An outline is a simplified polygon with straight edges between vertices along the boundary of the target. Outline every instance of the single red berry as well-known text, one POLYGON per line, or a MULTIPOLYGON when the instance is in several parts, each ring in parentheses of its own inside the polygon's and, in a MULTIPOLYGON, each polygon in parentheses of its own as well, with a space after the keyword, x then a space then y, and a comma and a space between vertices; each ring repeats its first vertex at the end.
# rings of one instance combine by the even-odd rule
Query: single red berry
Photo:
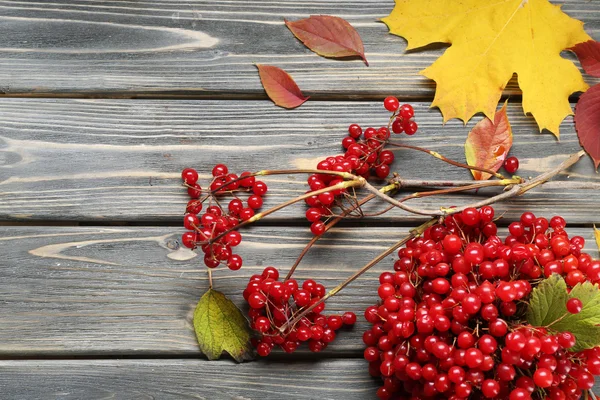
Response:
POLYGON ((215 177, 227 175, 228 171, 228 169, 226 165, 222 164, 218 164, 213 167, 212 172, 213 177, 215 177))
POLYGON ((395 112, 399 107, 399 102, 397 98, 392 96, 391 96, 384 98, 384 106, 387 111, 391 112, 395 112))
POLYGON ((317 236, 322 235, 325 231, 326 228, 324 223, 321 221, 316 221, 312 223, 310 228, 313 235, 317 236))
POLYGON ((262 197, 259 195, 252 195, 247 198, 248 205, 249 207, 253 209, 257 209, 261 207, 263 203, 262 197))
POLYGON ((359 138, 362 133, 362 131, 361 127, 357 124, 351 124, 348 129, 349 136, 355 139, 359 138))
POLYGON ((407 135, 413 135, 418 131, 418 127, 417 123, 411 120, 410 121, 406 121, 403 123, 403 127, 404 131, 407 135))
POLYGON ((571 298, 566 302, 566 307, 569 313, 573 314, 577 314, 582 311, 583 305, 582 301, 580 299, 576 298, 571 298))
POLYGON ((193 248, 195 247, 195 243, 197 240, 197 236, 196 232, 192 232, 188 231, 189 232, 184 232, 182 235, 182 245, 188 248, 193 248))
POLYGON ((245 171, 239 176, 242 177, 247 177, 245 178, 240 180, 240 185, 248 188, 253 186, 255 182, 255 178, 256 177, 252 176, 251 172, 245 171))
POLYGON ((402 118, 396 118, 393 122, 391 127, 393 132, 396 134, 399 134, 403 132, 404 131, 403 122, 402 118))
POLYGON ((231 254, 227 261, 227 265, 229 269, 234 270, 239 270, 242 266, 242 261, 243 263, 242 257, 237 254, 231 254))
POLYGON ((342 316, 342 320, 345 326, 346 325, 354 325, 356 322, 357 317, 356 317, 355 313, 351 312, 345 312, 342 316))
POLYGON ((191 168, 185 168, 182 172, 181 177, 182 175, 182 180, 189 185, 193 185, 197 182, 198 178, 198 174, 196 170, 191 168))
POLYGON ((267 189, 267 185, 264 182, 260 181, 255 181, 252 187, 252 189, 255 195, 262 196, 267 193, 268 187, 267 189))
POLYGON ((413 107, 409 104, 403 104, 400 109, 400 115, 404 120, 408 120, 414 116, 414 111, 413 107))
POLYGON ((508 173, 513 174, 518 170, 519 166, 519 162, 517 158, 513 156, 506 159, 504 163, 504 168, 508 173))
POLYGON ((200 222, 196 214, 186 214, 184 217, 184 222, 183 224, 185 228, 189 230, 193 230, 197 227, 199 226, 200 222))
POLYGON ((199 198, 201 196, 202 190, 200 186, 196 183, 197 184, 194 184, 190 187, 187 188, 188 195, 192 198, 195 199, 199 198))

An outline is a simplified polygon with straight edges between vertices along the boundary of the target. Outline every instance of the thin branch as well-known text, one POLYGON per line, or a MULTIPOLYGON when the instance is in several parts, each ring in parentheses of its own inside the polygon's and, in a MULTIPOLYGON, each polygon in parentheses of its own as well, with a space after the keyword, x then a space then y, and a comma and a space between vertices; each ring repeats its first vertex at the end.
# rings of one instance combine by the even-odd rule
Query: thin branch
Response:
MULTIPOLYGON (((325 229, 324 233, 320 235, 316 235, 310 240, 297 258, 293 265, 284 279, 286 280, 290 279, 293 274, 303 258, 308 252, 313 245, 327 232, 347 215, 353 211, 353 209, 347 209, 339 216, 333 219, 325 225, 325 229)), ((357 208, 362 205, 376 197, 376 196, 372 194, 367 196, 359 202, 357 204, 357 208)))
POLYGON ((418 151, 423 152, 443 161, 450 164, 458 167, 482 172, 487 173, 497 178, 502 179, 506 179, 503 175, 497 172, 481 167, 473 166, 455 161, 448 158, 434 151, 429 150, 421 147, 398 143, 388 142, 388 144, 395 147, 402 148, 410 149, 418 151))
POLYGON ((224 231, 215 237, 209 240, 206 244, 212 244, 224 236, 231 231, 246 226, 263 218, 281 209, 315 195, 319 195, 319 194, 340 189, 346 189, 352 187, 359 187, 366 184, 366 180, 361 177, 355 177, 355 180, 344 181, 332 186, 309 192, 280 204, 268 210, 256 214, 247 220, 224 231))
POLYGON ((502 186, 506 186, 514 184, 518 184, 524 181, 520 178, 515 178, 511 179, 505 180, 485 181, 481 181, 476 183, 471 182, 471 185, 457 186, 444 189, 434 190, 426 192, 417 192, 400 199, 399 202, 403 203, 408 200, 415 198, 429 197, 430 196, 441 195, 459 192, 478 189, 486 187, 502 186))
POLYGON ((374 187, 367 182, 364 186, 366 189, 391 204, 411 213, 430 216, 443 216, 461 212, 465 209, 470 207, 477 208, 496 203, 496 202, 521 195, 530 190, 544 183, 576 163, 585 153, 582 149, 581 151, 571 156, 556 167, 542 174, 531 180, 515 185, 512 179, 501 180, 500 183, 510 189, 502 193, 480 201, 460 207, 452 208, 442 208, 438 210, 429 210, 412 207, 402 203, 380 192, 374 187))

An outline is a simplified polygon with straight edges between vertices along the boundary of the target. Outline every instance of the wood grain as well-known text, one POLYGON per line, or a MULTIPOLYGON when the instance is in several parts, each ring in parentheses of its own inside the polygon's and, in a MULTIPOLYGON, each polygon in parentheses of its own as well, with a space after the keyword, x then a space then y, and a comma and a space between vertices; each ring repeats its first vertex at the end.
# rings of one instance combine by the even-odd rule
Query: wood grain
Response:
MULTIPOLYGON (((190 254, 176 249, 182 229, 143 227, 136 228, 114 227, 1 227, 0 232, 0 272, 2 312, 0 316, 0 357, 130 356, 171 355, 200 356, 191 322, 194 308, 201 295, 207 288, 207 275, 199 258, 186 259, 190 254)), ((305 258, 294 276, 302 281, 309 278, 318 280, 331 289, 407 233, 406 228, 362 228, 337 229, 321 240, 305 258)), ((245 259, 241 271, 217 270, 214 275, 215 288, 222 291, 240 306, 245 306, 241 293, 251 275, 259 273, 268 265, 275 265, 285 274, 310 237, 306 229, 286 227, 257 227, 243 233, 244 241, 237 251, 245 259)), ((340 331, 336 340, 324 353, 339 356, 359 356, 363 349, 361 337, 367 325, 361 315, 365 308, 376 303, 379 273, 392 269, 393 261, 391 256, 328 301, 326 312, 331 313, 354 311, 359 317, 357 325, 352 329, 340 331)), ((591 228, 567 229, 571 235, 579 234, 586 239, 586 250, 596 258, 597 253, 591 228)))
POLYGON ((82 360, 60 361, 0 361, 0 384, 4 398, 18 400, 42 400, 49 399, 74 400, 96 400, 112 398, 125 400, 134 399, 205 399, 209 400, 228 399, 232 400, 271 399, 376 399, 377 381, 368 376, 366 361, 356 359, 337 359, 316 361, 262 361, 238 365, 231 362, 182 359, 177 360, 82 360))
MULTIPOLYGON (((117 97, 170 96, 265 98, 254 63, 273 64, 291 73, 303 92, 313 100, 339 98, 350 99, 381 98, 391 93, 408 98, 433 98, 434 83, 417 74, 444 52, 444 46, 431 46, 429 50, 404 53, 406 42, 402 38, 388 34, 387 26, 377 20, 389 14, 394 5, 392 0, 346 1, 342 0, 308 1, 210 1, 206 0, 174 1, 112 2, 81 0, 42 0, 38 1, 2 0, 0 4, 0 19, 3 29, 0 66, 0 92, 12 96, 106 96, 117 97), (312 14, 332 14, 346 19, 356 27, 364 42, 370 67, 366 67, 360 60, 338 61, 321 58, 304 47, 283 24, 284 18, 295 20, 312 14)), ((583 21, 591 37, 600 38, 600 3, 588 0, 565 0, 552 2, 562 5, 566 13, 583 21)), ((506 90, 508 94, 520 94, 513 79, 506 90)))
MULTIPOLYGON (((295 110, 288 111, 277 108, 267 101, 198 101, 1 99, 0 107, 0 220, 27 221, 153 221, 179 222, 187 199, 179 177, 180 171, 189 165, 198 168, 203 175, 202 181, 206 184, 212 165, 223 161, 234 171, 315 167, 319 159, 341 152, 340 143, 350 123, 356 122, 364 126, 385 124, 387 114, 378 102, 352 102, 308 103, 295 110)), ((600 176, 594 173, 591 160, 586 158, 558 178, 560 182, 531 192, 520 198, 498 206, 498 211, 510 219, 517 218, 525 208, 544 215, 562 214, 572 223, 600 222, 597 212, 600 192, 597 188, 579 189, 584 182, 600 183, 600 176)), ((557 142, 551 134, 539 134, 533 120, 523 115, 518 104, 509 104, 508 113, 514 132, 513 154, 521 160, 519 174, 525 177, 534 176, 549 169, 580 149, 571 118, 563 122, 561 141, 557 142)), ((416 117, 421 129, 413 138, 402 134, 395 140, 432 149, 458 161, 464 161, 463 141, 474 122, 465 127, 456 120, 443 126, 439 112, 429 109, 427 103, 416 103, 416 117)), ((392 168, 406 178, 462 180, 472 178, 468 171, 450 166, 423 153, 401 150, 392 168)), ((270 191, 266 197, 265 208, 301 194, 307 190, 304 175, 282 175, 266 178, 270 191)), ((488 192, 481 192, 476 196, 454 196, 437 199, 429 198, 411 202, 430 208, 470 202, 488 192)), ((301 221, 306 206, 299 204, 270 217, 301 221)), ((413 224, 418 218, 396 210, 382 218, 389 222, 413 224)), ((367 211, 381 210, 384 204, 375 201, 367 211)))

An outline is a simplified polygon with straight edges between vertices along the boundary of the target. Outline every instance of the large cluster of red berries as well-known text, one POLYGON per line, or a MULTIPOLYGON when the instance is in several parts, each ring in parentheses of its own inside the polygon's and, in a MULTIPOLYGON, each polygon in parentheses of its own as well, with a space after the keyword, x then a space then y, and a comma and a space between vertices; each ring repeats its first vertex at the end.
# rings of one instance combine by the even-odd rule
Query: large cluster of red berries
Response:
POLYGON ((232 252, 232 248, 241 244, 242 236, 235 228, 241 221, 245 221, 253 217, 256 209, 260 208, 263 203, 263 197, 268 191, 267 185, 263 182, 255 179, 250 172, 244 172, 239 176, 228 171, 228 167, 223 164, 216 164, 212 170, 213 179, 209 185, 209 193, 202 197, 202 189, 198 182, 199 175, 195 169, 187 168, 182 171, 182 178, 191 199, 187 205, 183 223, 187 231, 182 236, 182 243, 185 247, 192 248, 200 247, 204 253, 204 264, 211 269, 223 264, 232 270, 240 269, 243 261, 241 256, 232 252), (222 206, 221 201, 212 201, 216 196, 220 197, 230 193, 234 197, 229 202, 226 209, 222 206), (248 197, 245 202, 235 194, 247 193, 248 197), (202 214, 203 203, 208 200, 210 204, 202 214), (220 237, 212 242, 208 241, 220 237))
POLYGON ((326 293, 323 285, 311 279, 306 280, 300 285, 298 281, 294 279, 279 281, 279 271, 273 267, 266 267, 260 275, 252 275, 243 294, 250 307, 249 316, 252 328, 260 334, 260 338, 252 341, 259 355, 264 357, 270 354, 275 344, 288 353, 292 353, 304 342, 308 342, 308 348, 313 352, 321 352, 325 347, 336 338, 336 331, 344 325, 351 326, 356 322, 356 315, 351 312, 347 312, 342 315, 332 315, 326 316, 322 314, 326 304, 322 302, 293 326, 288 326, 288 322, 292 320, 297 313, 317 303, 326 293))
MULTIPOLYGON (((330 156, 318 163, 317 169, 325 171, 347 172, 367 178, 373 175, 381 179, 387 178, 390 173, 390 166, 396 158, 391 150, 384 150, 390 136, 390 130, 384 126, 377 129, 369 127, 364 130, 357 124, 351 124, 348 129, 348 134, 341 143, 346 152, 342 155, 330 156)), ((322 235, 326 228, 322 218, 334 215, 332 209, 346 189, 335 189, 330 191, 309 197, 305 201, 310 208, 306 211, 306 219, 312 223, 311 232, 315 235, 322 235)), ((400 106, 398 99, 394 97, 387 97, 384 101, 384 107, 392 113, 391 131, 397 134, 404 132, 409 135, 415 134, 418 129, 417 123, 413 120, 414 110, 410 104, 404 104, 400 106)), ((307 181, 311 192, 336 185, 344 181, 340 176, 324 174, 314 174, 309 176, 307 181)))
MULTIPOLYGON (((372 327, 363 334, 363 341, 368 346, 364 352, 371 375, 383 378, 383 384, 376 393, 380 399, 499 399, 516 400, 537 399, 566 400, 577 399, 594 385, 594 375, 600 374, 600 347, 578 352, 569 351, 576 343, 576 337, 569 332, 556 332, 550 327, 534 327, 526 323, 525 315, 531 290, 550 274, 561 274, 569 288, 584 281, 600 282, 600 263, 581 251, 585 240, 578 236, 570 238, 565 231, 566 221, 557 215, 549 221, 527 212, 509 226, 509 234, 503 241, 497 235, 493 207, 486 206, 479 209, 469 208, 426 230, 421 238, 412 239, 398 253, 393 272, 382 272, 378 289, 380 303, 365 310, 365 317, 372 327)), ((573 297, 566 305, 568 312, 579 313, 583 302, 573 297)))

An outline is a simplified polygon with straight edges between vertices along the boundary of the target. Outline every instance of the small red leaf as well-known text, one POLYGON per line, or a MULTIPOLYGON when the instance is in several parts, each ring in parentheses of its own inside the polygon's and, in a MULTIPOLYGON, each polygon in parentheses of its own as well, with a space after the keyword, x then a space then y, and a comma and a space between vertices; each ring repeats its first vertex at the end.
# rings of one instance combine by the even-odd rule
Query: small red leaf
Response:
POLYGON ((576 54, 585 72, 589 75, 596 77, 600 77, 600 42, 591 40, 584 42, 580 43, 570 49, 572 51, 576 54))
POLYGON ((592 158, 597 170, 600 163, 600 85, 595 85, 582 94, 576 106, 574 119, 576 128, 580 143, 583 148, 592 158))
MULTIPOLYGON (((487 169, 497 172, 504 162, 513 142, 511 126, 507 118, 506 109, 507 103, 505 103, 501 110, 495 113, 494 123, 487 117, 477 123, 468 135, 465 145, 465 153, 468 165, 487 169)), ((475 180, 487 180, 492 176, 488 173, 472 170, 471 171, 475 180)))
POLYGON ((283 70, 277 67, 257 64, 261 82, 269 98, 277 105, 281 107, 290 109, 298 107, 310 98, 304 96, 297 85, 289 74, 283 70))
POLYGON ((346 21, 339 17, 324 15, 319 15, 296 21, 290 21, 284 20, 286 25, 299 40, 311 50, 322 56, 336 58, 356 56, 362 58, 368 67, 368 62, 365 56, 363 42, 357 31, 346 21))

